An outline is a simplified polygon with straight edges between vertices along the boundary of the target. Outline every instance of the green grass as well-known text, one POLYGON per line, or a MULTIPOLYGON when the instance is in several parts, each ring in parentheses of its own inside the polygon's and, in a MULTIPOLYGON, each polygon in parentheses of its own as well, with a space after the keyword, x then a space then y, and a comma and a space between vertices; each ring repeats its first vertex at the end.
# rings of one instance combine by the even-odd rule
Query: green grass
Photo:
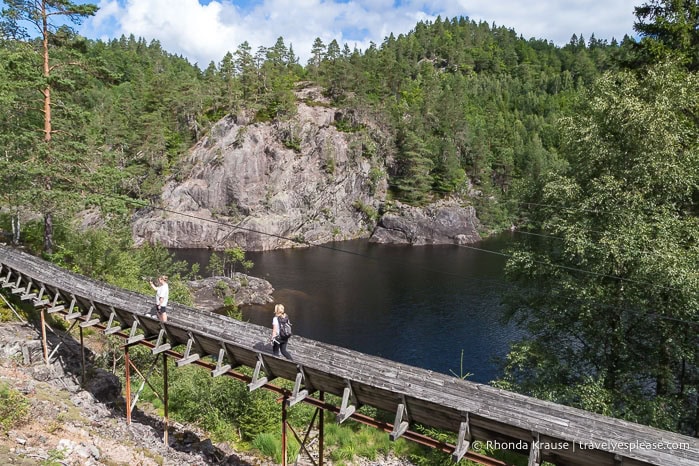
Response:
POLYGON ((0 382, 0 430, 5 433, 9 430, 23 423, 29 417, 29 403, 26 397, 19 392, 11 388, 5 382, 0 382))
MULTIPOLYGON (((275 463, 282 463, 282 450, 280 434, 266 433, 261 433, 252 441, 252 446, 263 455, 273 459, 275 463)), ((298 456, 300 450, 300 446, 295 440, 291 440, 291 434, 286 438, 288 439, 287 450, 287 464, 294 463, 294 459, 298 456)))

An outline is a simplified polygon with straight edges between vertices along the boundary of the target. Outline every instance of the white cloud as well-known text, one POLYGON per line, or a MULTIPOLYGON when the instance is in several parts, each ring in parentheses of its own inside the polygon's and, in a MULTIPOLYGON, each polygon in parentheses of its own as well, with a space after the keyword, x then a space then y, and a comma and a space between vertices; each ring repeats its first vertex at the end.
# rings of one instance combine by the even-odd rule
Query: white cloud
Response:
POLYGON ((307 62, 313 41, 318 36, 327 44, 334 39, 340 44, 365 50, 372 41, 379 45, 391 32, 395 35, 407 33, 421 20, 434 20, 438 14, 445 18, 466 16, 475 21, 484 21, 513 29, 525 38, 542 38, 560 45, 566 44, 574 33, 589 38, 593 32, 598 39, 623 38, 624 34, 632 34, 633 8, 627 0, 534 0, 528 3, 517 0, 350 0, 342 3, 334 0, 274 0, 250 1, 212 0, 203 5, 198 0, 101 0, 98 14, 86 22, 81 32, 89 37, 108 39, 130 34, 150 40, 157 39, 168 52, 182 55, 203 68, 211 61, 218 63, 228 51, 234 52, 243 41, 247 41, 255 52, 259 46, 272 46, 280 35, 292 47, 303 65, 307 62))
POLYGON ((490 0, 458 0, 463 11, 470 10, 469 16, 474 20, 495 21, 496 25, 512 28, 526 39, 534 37, 550 40, 559 45, 567 43, 573 34, 582 35, 587 39, 594 33, 596 38, 610 40, 614 37, 620 41, 625 34, 633 35, 634 8, 628 0, 569 0, 562 2, 551 0, 543 0, 526 2, 516 1, 497 2, 490 0), (506 9, 502 4, 507 4, 506 9))

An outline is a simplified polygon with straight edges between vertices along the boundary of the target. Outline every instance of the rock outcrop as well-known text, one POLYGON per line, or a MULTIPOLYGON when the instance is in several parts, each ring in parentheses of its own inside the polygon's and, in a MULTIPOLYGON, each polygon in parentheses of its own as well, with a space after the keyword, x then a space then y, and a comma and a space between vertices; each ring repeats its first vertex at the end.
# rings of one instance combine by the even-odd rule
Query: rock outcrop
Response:
POLYGON ((272 294, 274 289, 268 281, 240 273, 234 273, 232 277, 217 276, 188 282, 188 287, 192 291, 195 307, 213 312, 225 306, 225 299, 231 297, 236 305, 265 304, 273 302, 272 294))
MULTIPOLYGON (((191 150, 178 175, 167 182, 160 198, 161 209, 141 210, 135 215, 132 228, 135 244, 158 243, 171 248, 207 248, 219 250, 236 246, 249 251, 278 249, 325 242, 369 237, 376 226, 377 213, 386 202, 387 184, 385 160, 391 160, 385 149, 390 146, 390 138, 379 130, 374 123, 349 111, 332 108, 316 87, 297 90, 298 113, 287 122, 254 123, 244 114, 226 116, 191 150), (339 132, 338 127, 361 131, 339 132)), ((480 240, 479 225, 474 208, 455 201, 442 201, 420 209, 398 204, 381 218, 370 240, 381 243, 426 244, 468 243, 480 240)))
POLYGON ((297 114, 288 122, 252 123, 243 115, 230 115, 218 122, 211 130, 191 151, 179 178, 167 181, 161 197, 162 210, 144 210, 137 213, 132 224, 135 243, 157 242, 171 248, 205 248, 222 249, 238 246, 246 250, 266 250, 297 246, 299 239, 312 244, 368 236, 373 225, 366 215, 367 209, 375 209, 385 196, 386 186, 385 171, 373 149, 380 132, 372 130, 350 133, 338 131, 334 123, 346 120, 346 115, 322 102, 319 92, 307 89, 300 92, 297 114))
POLYGON ((475 209, 471 206, 464 206, 457 201, 441 201, 429 206, 417 208, 405 205, 397 202, 391 210, 382 216, 376 229, 371 237, 371 242, 419 245, 434 244, 464 244, 476 242, 481 239, 479 232, 481 228, 475 209))

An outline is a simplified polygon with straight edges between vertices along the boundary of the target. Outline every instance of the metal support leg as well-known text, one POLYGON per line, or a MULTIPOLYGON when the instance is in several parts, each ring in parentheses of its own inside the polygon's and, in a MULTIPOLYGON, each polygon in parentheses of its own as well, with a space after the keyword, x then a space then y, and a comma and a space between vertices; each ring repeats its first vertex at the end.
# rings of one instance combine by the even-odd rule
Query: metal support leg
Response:
POLYGON ((127 425, 131 425, 131 393, 130 368, 129 347, 128 345, 124 346, 125 370, 125 387, 126 409, 126 417, 127 425))
POLYGON ((157 355, 156 355, 154 360, 145 377, 132 362, 132 366, 135 371, 143 380, 136 393, 131 401, 131 409, 133 410, 138 402, 140 395, 146 384, 150 387, 154 394, 160 398, 155 388, 150 384, 149 380, 158 363, 159 359, 157 355))
MULTIPOLYGON (((321 410, 320 414, 319 423, 319 466, 323 466, 324 462, 324 415, 325 411, 321 410)), ((324 393, 322 390, 319 394, 319 400, 324 403, 324 393)))
MULTIPOLYGON (((301 440, 291 425, 288 426, 294 435, 300 446, 300 450, 303 450, 310 460, 314 466, 318 466, 308 449, 306 448, 306 444, 315 423, 316 419, 320 414, 321 419, 324 413, 321 407, 317 407, 312 418, 304 435, 305 436, 301 440)), ((298 457, 296 463, 298 463, 298 457)))
POLYGON ((287 466, 287 415, 288 395, 286 392, 283 397, 282 406, 282 466, 287 466))
POLYGON ((84 343, 83 328, 79 327, 80 340, 81 354, 81 367, 82 371, 81 378, 81 383, 84 388, 85 384, 85 350, 84 343))
POLYGON ((169 436, 168 428, 169 430, 168 407, 168 369, 167 358, 166 354, 163 354, 163 376, 164 382, 163 393, 164 415, 164 442, 167 447, 169 445, 168 434, 169 436))
POLYGON ((40 312, 41 322, 42 341, 43 347, 43 354, 45 362, 48 366, 49 362, 47 343, 46 327, 45 316, 45 312, 43 307, 40 312))

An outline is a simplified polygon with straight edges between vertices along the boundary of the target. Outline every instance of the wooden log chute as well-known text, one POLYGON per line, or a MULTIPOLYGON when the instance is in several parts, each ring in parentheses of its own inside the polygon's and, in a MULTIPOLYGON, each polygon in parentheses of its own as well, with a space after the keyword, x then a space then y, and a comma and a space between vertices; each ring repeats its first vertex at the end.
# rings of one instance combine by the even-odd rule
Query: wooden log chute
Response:
POLYGON ((327 344, 295 336, 289 345, 295 360, 274 357, 268 342, 269 329, 209 312, 172 303, 168 308, 168 322, 162 323, 150 315, 153 297, 125 290, 72 273, 22 252, 0 245, 0 286, 44 308, 63 314, 70 320, 80 320, 81 327, 99 324, 107 329, 104 333, 129 332, 127 342, 155 341, 154 355, 178 347, 186 348, 178 366, 190 364, 202 358, 210 358, 217 362, 211 376, 219 376, 234 367, 245 366, 254 369, 250 390, 261 387, 277 377, 294 382, 293 399, 300 402, 313 390, 336 395, 342 399, 337 421, 345 421, 363 404, 396 414, 391 438, 399 438, 415 423, 454 432, 458 440, 453 453, 454 459, 461 458, 476 441, 524 442, 530 465, 540 464, 544 461, 581 466, 594 465, 661 465, 696 466, 699 462, 699 440, 685 436, 544 401, 327 344), (565 445, 571 447, 552 449, 546 445, 565 445), (640 442, 648 448, 637 448, 640 442))

